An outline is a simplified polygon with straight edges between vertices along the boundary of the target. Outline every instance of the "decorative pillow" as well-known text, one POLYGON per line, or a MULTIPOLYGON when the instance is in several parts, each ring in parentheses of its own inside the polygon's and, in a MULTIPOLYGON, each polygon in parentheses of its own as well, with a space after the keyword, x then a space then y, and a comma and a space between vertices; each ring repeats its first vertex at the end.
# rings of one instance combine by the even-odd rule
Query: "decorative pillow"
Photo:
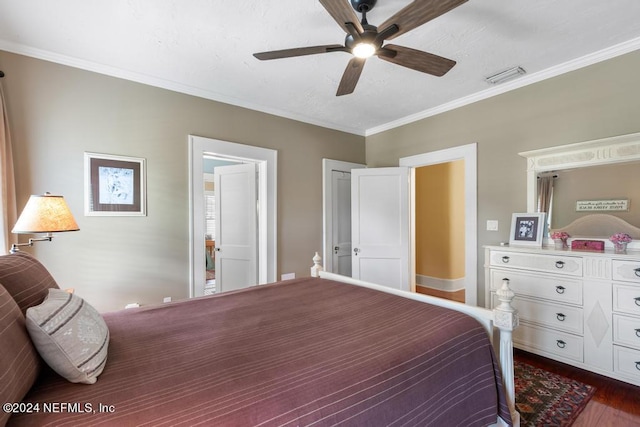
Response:
MULTIPOLYGON (((25 320, 18 306, 4 287, 0 286, 0 404, 11 403, 17 403, 21 401, 35 382, 40 369, 40 358, 28 335, 25 325, 25 320)), ((0 426, 4 426, 9 418, 10 412, 0 410, 0 426)))
POLYGON ((43 301, 47 294, 49 288, 60 289, 56 282, 47 270, 37 259, 26 253, 22 252, 14 254, 0 256, 0 282, 13 298, 16 302, 24 315, 28 308, 39 304, 43 301))
POLYGON ((103 370, 106 362, 109 339, 109 333, 108 328, 102 317, 96 310, 80 297, 59 289, 49 289, 47 298, 40 305, 29 308, 26 314, 26 323, 27 329, 38 352, 50 367, 70 382, 92 384, 96 382, 98 376, 103 370))

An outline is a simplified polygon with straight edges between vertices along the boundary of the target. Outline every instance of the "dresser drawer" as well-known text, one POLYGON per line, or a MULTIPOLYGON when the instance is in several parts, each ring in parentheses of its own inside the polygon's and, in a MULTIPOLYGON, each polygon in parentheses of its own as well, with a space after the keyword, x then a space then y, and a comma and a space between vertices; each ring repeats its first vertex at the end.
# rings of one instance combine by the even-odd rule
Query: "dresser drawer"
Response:
MULTIPOLYGON (((583 335, 583 310, 580 308, 523 298, 516 296, 512 302, 512 306, 518 310, 519 318, 524 321, 537 324, 544 327, 549 327, 574 334, 583 335)), ((492 292, 493 308, 500 304, 496 294, 492 292)))
POLYGON ((518 311, 520 319, 538 324, 542 326, 555 328, 563 331, 581 335, 583 334, 583 311, 579 308, 566 306, 516 297, 513 304, 518 311))
POLYGON ((615 343, 633 347, 640 350, 640 318, 625 316, 614 314, 613 317, 613 334, 615 343))
POLYGON ((615 283, 613 285, 613 310, 617 312, 626 313, 634 315, 640 315, 640 286, 633 286, 615 283))
POLYGON ((543 254, 537 254, 514 252, 500 251, 492 251, 490 258, 490 265, 504 267, 533 270, 565 275, 581 277, 583 273, 582 258, 561 255, 543 254))
POLYGON ((583 338, 562 332, 544 329, 523 323, 513 332, 514 342, 532 350, 537 350, 580 362, 583 362, 583 338))
POLYGON ((518 295, 522 295, 529 296, 551 300, 559 302, 579 305, 583 304, 582 282, 578 279, 567 278, 563 277, 553 277, 532 273, 517 271, 491 270, 491 290, 501 289, 503 278, 509 279, 509 287, 518 295))
POLYGON ((613 346, 614 358, 614 372, 618 373, 633 380, 636 384, 640 384, 640 351, 615 345, 613 346))
POLYGON ((614 259, 612 262, 613 279, 617 281, 625 281, 634 282, 640 284, 640 262, 636 261, 632 261, 618 260, 614 259))

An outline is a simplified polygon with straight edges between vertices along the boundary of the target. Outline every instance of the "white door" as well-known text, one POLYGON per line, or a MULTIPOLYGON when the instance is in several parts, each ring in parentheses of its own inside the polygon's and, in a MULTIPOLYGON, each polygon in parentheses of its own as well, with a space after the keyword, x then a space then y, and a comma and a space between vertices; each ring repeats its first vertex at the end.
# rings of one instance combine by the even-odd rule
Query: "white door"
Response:
POLYGON ((332 260, 333 272, 350 277, 352 273, 351 260, 351 251, 352 247, 351 240, 351 176, 350 172, 340 171, 333 170, 331 179, 332 185, 333 202, 332 207, 332 240, 333 244, 332 251, 332 260))
POLYGON ((237 165, 217 167, 214 172, 216 203, 216 224, 215 251, 216 287, 218 292, 224 292, 238 289, 253 285, 258 284, 257 257, 257 217, 256 164, 250 163, 237 165))
POLYGON ((351 176, 352 242, 352 277, 390 287, 410 291, 414 287, 411 273, 412 265, 410 257, 409 167, 393 168, 354 169, 351 176))

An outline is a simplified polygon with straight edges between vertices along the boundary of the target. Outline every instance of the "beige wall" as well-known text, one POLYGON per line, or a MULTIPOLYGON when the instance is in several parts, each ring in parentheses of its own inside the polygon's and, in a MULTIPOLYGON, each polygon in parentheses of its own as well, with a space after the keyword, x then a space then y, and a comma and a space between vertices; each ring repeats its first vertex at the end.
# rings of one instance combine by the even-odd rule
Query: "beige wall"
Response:
POLYGON ((398 166, 398 158, 476 142, 478 146, 478 294, 481 304, 484 294, 483 245, 508 241, 511 213, 526 211, 526 160, 517 155, 518 152, 636 132, 640 132, 640 84, 638 78, 640 71, 640 51, 629 54, 566 74, 398 128, 367 137, 366 145, 367 165, 372 166, 398 166), (499 232, 486 231, 487 219, 499 220, 499 232))
POLYGON ((23 207, 30 194, 49 192, 64 195, 82 231, 57 235, 52 243, 40 243, 26 250, 36 255, 49 269, 62 287, 72 287, 101 311, 119 309, 131 301, 146 304, 161 302, 166 295, 178 300, 188 296, 188 138, 190 134, 278 150, 278 275, 294 271, 298 276, 307 275, 313 253, 322 249, 321 158, 363 163, 365 158, 364 138, 199 98, 0 51, 0 68, 7 74, 3 80, 13 136, 19 210, 23 207), (84 217, 83 212, 83 155, 85 151, 142 157, 147 158, 147 193, 148 215, 144 217, 84 217))
POLYGON ((465 277, 465 259, 464 244, 465 240, 464 217, 465 208, 464 191, 464 160, 450 162, 416 168, 415 179, 416 191, 416 274, 441 279, 459 279, 465 277))

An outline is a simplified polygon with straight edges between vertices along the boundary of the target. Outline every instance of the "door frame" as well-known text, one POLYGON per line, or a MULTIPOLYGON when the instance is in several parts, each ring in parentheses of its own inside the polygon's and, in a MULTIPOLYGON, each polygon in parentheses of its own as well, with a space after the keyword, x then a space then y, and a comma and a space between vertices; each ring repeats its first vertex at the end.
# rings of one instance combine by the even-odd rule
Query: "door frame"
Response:
POLYGON ((406 166, 411 168, 411 257, 415 259, 415 168, 451 162, 464 159, 465 188, 465 303, 474 306, 478 304, 477 296, 478 290, 477 249, 477 142, 466 145, 400 158, 399 162, 400 166, 406 166))
POLYGON ((331 255, 333 245, 332 240, 333 214, 333 203, 334 197, 332 183, 332 171, 350 172, 353 169, 366 168, 366 164, 354 163, 323 158, 322 163, 323 176, 322 180, 323 208, 323 259, 324 269, 329 272, 333 272, 332 256, 331 255))
POLYGON ((259 177, 258 192, 259 206, 266 206, 266 209, 260 209, 258 218, 259 224, 259 242, 258 246, 259 254, 258 270, 259 284, 275 282, 277 271, 277 151, 268 149, 192 135, 188 135, 189 165, 189 239, 190 243, 189 254, 190 263, 189 282, 189 294, 191 298, 203 295, 205 282, 205 249, 204 206, 203 157, 208 154, 258 164, 258 173, 259 177))

